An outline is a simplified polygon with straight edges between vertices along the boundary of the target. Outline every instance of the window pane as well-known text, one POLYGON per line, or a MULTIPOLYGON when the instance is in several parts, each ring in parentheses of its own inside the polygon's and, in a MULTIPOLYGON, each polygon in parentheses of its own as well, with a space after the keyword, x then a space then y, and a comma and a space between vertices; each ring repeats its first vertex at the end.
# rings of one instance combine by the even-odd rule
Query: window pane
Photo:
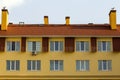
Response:
POLYGON ((59 50, 58 45, 58 41, 55 41, 55 51, 58 51, 59 50))
POLYGON ((37 70, 40 70, 40 65, 41 65, 39 60, 37 60, 37 70))
POLYGON ((11 70, 15 70, 15 61, 11 61, 11 70))
POLYGON ((111 51, 111 42, 109 40, 107 43, 107 51, 111 51))
POLYGON ((84 62, 85 61, 81 60, 81 70, 84 70, 84 62))
POLYGON ((52 60, 50 60, 50 69, 51 71, 54 70, 54 61, 52 60))
POLYGON ((90 61, 86 60, 86 70, 89 70, 89 62, 90 61))
POLYGON ((98 41, 98 51, 101 51, 101 43, 102 42, 98 41))
POLYGON ((60 60, 60 69, 62 72, 63 68, 63 62, 64 61, 60 60))
POLYGON ((39 46, 41 45, 40 42, 36 42, 36 51, 41 51, 41 47, 39 46))
POLYGON ((32 52, 32 42, 28 42, 28 51, 32 52))
POLYGON ((32 51, 36 51, 36 42, 32 42, 32 51))
POLYGON ((60 51, 63 51, 63 42, 60 42, 60 51))
POLYGON ((89 42, 85 42, 85 51, 89 51, 89 42))
POLYGON ((6 68, 8 70, 10 70, 10 61, 9 60, 5 61, 7 62, 6 65, 7 65, 6 68))
POLYGON ((80 61, 78 59, 76 62, 76 70, 80 70, 80 61))
POLYGON ((102 70, 102 61, 100 59, 98 62, 98 69, 101 70, 102 70))
POLYGON ((112 64, 111 60, 108 60, 108 70, 112 70, 112 65, 111 62, 112 64))
POLYGON ((103 60, 103 70, 107 70, 107 64, 106 60, 103 60))
POLYGON ((34 59, 32 62, 32 70, 35 70, 36 63, 34 59))
POLYGON ((54 42, 52 41, 50 41, 50 51, 54 51, 54 42))
POLYGON ((55 60, 55 70, 58 70, 58 62, 59 61, 55 60))
POLYGON ((19 60, 16 60, 16 70, 19 70, 20 69, 20 65, 19 60))
POLYGON ((15 42, 16 51, 20 51, 20 42, 15 42))
POLYGON ((27 62, 27 70, 31 70, 31 61, 29 59, 27 62))
POLYGON ((12 51, 15 51, 15 42, 12 42, 12 51))
POLYGON ((7 51, 10 51, 10 42, 8 40, 7 45, 7 51))
POLYGON ((80 42, 76 41, 76 51, 79 51, 80 47, 79 48, 79 43, 80 42))
POLYGON ((84 46, 85 48, 84 44, 83 40, 82 42, 81 40, 81 51, 84 51, 84 46))
POLYGON ((102 43, 103 51, 106 51, 106 42, 104 40, 102 43))

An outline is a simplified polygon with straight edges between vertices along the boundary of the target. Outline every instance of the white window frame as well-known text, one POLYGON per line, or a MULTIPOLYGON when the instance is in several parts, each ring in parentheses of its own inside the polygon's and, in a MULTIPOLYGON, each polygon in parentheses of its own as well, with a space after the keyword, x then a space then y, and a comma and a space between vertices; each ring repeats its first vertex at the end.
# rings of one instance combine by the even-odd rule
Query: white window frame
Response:
POLYGON ((41 50, 42 46, 40 41, 29 41, 27 43, 28 48, 27 49, 28 52, 41 52, 42 48, 41 50), (35 42, 36 46, 35 45, 36 50, 33 50, 33 43, 35 42))
POLYGON ((89 41, 76 41, 76 52, 89 52, 89 41), (82 42, 84 42, 84 50, 81 49, 82 46, 81 45, 82 42), (79 50, 77 50, 77 45, 80 45, 79 46, 79 50), (88 50, 86 50, 87 46, 86 44, 88 43, 88 50), (78 43, 79 44, 77 44, 77 43, 78 43))
POLYGON ((59 71, 63 71, 64 63, 63 65, 63 60, 50 60, 50 67, 54 68, 53 69, 53 70, 50 69, 50 71, 59 71), (58 61, 58 65, 57 63, 58 66, 58 69, 54 69, 56 68, 55 62, 57 61, 58 61), (53 61, 54 62, 52 67, 51 65, 51 61, 53 61), (61 63, 62 61, 62 69, 60 68, 61 64, 60 66, 61 63))
POLYGON ((50 50, 51 52, 63 52, 63 48, 64 46, 63 46, 63 41, 50 41, 50 50), (56 48, 55 47, 56 47, 55 43, 58 42, 58 50, 55 50, 56 48), (62 50, 61 50, 61 44, 62 44, 62 50), (51 46, 53 48, 53 50, 51 50, 51 46), (53 42, 53 45, 51 44, 51 42, 53 42), (53 47, 52 46, 53 46, 53 47))
POLYGON ((28 70, 28 67, 27 70, 30 71, 34 71, 40 71, 41 67, 40 68, 39 70, 38 70, 38 66, 36 65, 38 65, 38 61, 40 62, 40 65, 39 66, 41 66, 41 62, 40 60, 32 60, 27 60, 27 66, 30 66, 30 70, 28 70), (33 68, 33 61, 35 61, 35 70, 33 68), (28 61, 30 61, 30 65, 28 65, 28 61))
POLYGON ((20 51, 20 41, 13 41, 7 41, 7 50, 8 52, 13 51, 20 51), (15 43, 15 50, 12 50, 12 48, 13 42, 15 43), (18 50, 16 49, 19 48, 18 50), (18 45, 19 45, 19 46, 18 47, 18 45), (8 48, 9 48, 9 49, 8 50, 8 48))
MULTIPOLYGON (((18 71, 20 70, 17 70, 17 66, 15 65, 17 65, 17 61, 19 61, 19 69, 20 67, 20 61, 18 60, 6 60, 10 62, 9 68, 11 69, 9 70, 7 68, 7 71, 18 71), (14 66, 13 67, 12 62, 14 62, 14 66), (14 70, 11 68, 14 67, 14 70)), ((6 63, 6 68, 8 65, 6 61, 6 63)))
POLYGON ((89 71, 89 65, 90 67, 89 60, 76 60, 76 71, 89 71), (80 65, 79 64, 79 69, 77 69, 77 64, 78 66, 77 62, 78 61, 80 65), (81 67, 83 66, 85 68, 82 69, 81 67), (85 63, 83 63, 84 65, 82 65, 82 61, 85 63), (88 66, 88 70, 87 67, 87 65, 88 66), (88 61, 88 65, 87 64, 88 61))
POLYGON ((98 52, 111 52, 111 45, 111 41, 98 41, 97 46, 98 44, 98 52), (106 50, 103 50, 103 42, 107 43, 106 44, 106 50), (109 51, 109 48, 107 47, 110 47, 110 49, 109 51), (110 43, 110 46, 109 45, 108 43, 110 43), (99 49, 100 46, 100 50, 99 49), (100 42, 100 45, 99 44, 100 42))
POLYGON ((112 69, 112 60, 102 60, 98 60, 98 69, 100 71, 111 71, 112 69), (103 62, 102 63, 101 67, 103 68, 100 70, 99 69, 100 66, 99 65, 100 64, 99 61, 103 62), (104 69, 104 61, 106 61, 106 69, 104 69), (111 68, 110 70, 109 68, 108 62, 110 61, 111 63, 110 62, 111 66, 110 64, 111 68))

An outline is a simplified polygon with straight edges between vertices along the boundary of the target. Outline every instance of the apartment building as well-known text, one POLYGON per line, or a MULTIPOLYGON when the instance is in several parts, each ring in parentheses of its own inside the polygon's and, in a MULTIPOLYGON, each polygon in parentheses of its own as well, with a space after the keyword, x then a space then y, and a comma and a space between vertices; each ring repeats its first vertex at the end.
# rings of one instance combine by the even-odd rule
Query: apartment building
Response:
POLYGON ((44 24, 26 24, 22 22, 18 24, 9 23, 8 16, 8 10, 4 8, 3 10, 2 8, 2 18, 0 27, 0 80, 120 80, 120 62, 119 64, 120 58, 120 25, 116 23, 116 10, 111 10, 109 14, 109 19, 110 23, 108 24, 95 24, 91 23, 87 24, 70 24, 70 17, 66 17, 65 20, 65 24, 49 24, 48 16, 44 16, 44 24))

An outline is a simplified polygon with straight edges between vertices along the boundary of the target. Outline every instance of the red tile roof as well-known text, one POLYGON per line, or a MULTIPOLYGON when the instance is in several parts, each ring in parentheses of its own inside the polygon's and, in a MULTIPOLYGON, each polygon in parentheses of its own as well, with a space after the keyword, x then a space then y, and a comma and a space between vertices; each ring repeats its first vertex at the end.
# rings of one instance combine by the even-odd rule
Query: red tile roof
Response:
POLYGON ((69 26, 63 25, 56 25, 58 24, 54 25, 56 24, 52 25, 53 24, 49 25, 31 24, 22 24, 24 25, 20 24, 22 25, 18 24, 9 24, 8 27, 7 31, 4 31, 0 30, 0 36, 2 37, 6 36, 10 37, 8 36, 16 37, 18 36, 22 37, 26 37, 27 35, 27 37, 31 36, 36 37, 50 37, 54 36, 59 37, 67 37, 71 36, 70 37, 78 36, 89 37, 87 36, 92 37, 100 36, 109 37, 117 37, 119 36, 120 38, 120 25, 117 25, 117 29, 116 30, 112 30, 110 29, 110 25, 106 24, 89 24, 73 25, 67 25, 69 26))

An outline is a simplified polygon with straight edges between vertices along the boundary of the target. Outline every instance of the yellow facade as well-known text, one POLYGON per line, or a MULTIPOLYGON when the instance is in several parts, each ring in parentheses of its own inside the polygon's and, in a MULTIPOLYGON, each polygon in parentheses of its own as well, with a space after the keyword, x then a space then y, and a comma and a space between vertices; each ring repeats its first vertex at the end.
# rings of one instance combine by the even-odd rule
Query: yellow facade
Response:
MULTIPOLYGON (((7 50, 4 52, 0 52, 0 72, 0 79, 3 80, 9 79, 11 80, 15 79, 14 80, 20 79, 25 80, 44 80, 42 79, 51 80, 51 79, 58 80, 56 79, 60 80, 64 79, 65 80, 83 80, 94 79, 98 80, 102 79, 107 80, 111 80, 120 79, 120 69, 119 71, 120 66, 119 62, 120 58, 120 53, 106 52, 98 52, 92 53, 91 51, 87 52, 76 52, 76 51, 72 53, 59 52, 50 52, 50 50, 46 53, 41 52, 36 55, 37 56, 33 56, 30 54, 32 53, 27 51, 27 46, 26 48, 26 52, 7 52, 7 50), (112 60, 112 70, 110 71, 98 71, 98 60, 112 60), (20 60, 20 70, 18 71, 7 71, 6 68, 6 60, 20 60), (27 60, 41 60, 41 70, 39 71, 28 71, 27 68, 27 60), (90 67, 89 71, 76 71, 76 60, 89 60, 90 62, 90 67), (64 64, 64 66, 63 71, 50 71, 50 60, 63 60, 64 64)), ((21 44, 21 38, 10 37, 6 39, 6 43, 8 41, 20 41, 21 44)), ((42 38, 34 38, 30 37, 32 38, 27 38, 26 42, 26 46, 28 41, 38 41, 42 42, 42 38)), ((74 41, 89 41, 90 43, 90 38, 79 37, 74 39, 76 40, 74 41)), ((63 41, 64 43, 64 38, 58 38, 54 37, 49 39, 49 43, 51 41, 63 41)), ((107 41, 111 41, 112 43, 112 38, 97 38, 97 41, 102 41, 100 40, 107 41)))

